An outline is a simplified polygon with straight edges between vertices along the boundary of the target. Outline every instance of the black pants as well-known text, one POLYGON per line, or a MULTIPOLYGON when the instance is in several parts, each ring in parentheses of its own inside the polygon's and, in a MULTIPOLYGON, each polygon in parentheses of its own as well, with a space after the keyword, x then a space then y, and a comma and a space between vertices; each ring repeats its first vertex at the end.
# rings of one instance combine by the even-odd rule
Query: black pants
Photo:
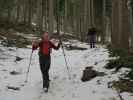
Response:
POLYGON ((90 35, 90 48, 95 48, 96 38, 96 36, 94 35, 90 35))
POLYGON ((43 83, 43 88, 48 88, 49 86, 49 71, 50 67, 51 59, 50 55, 46 56, 41 53, 40 51, 39 54, 39 58, 40 68, 42 73, 43 83))

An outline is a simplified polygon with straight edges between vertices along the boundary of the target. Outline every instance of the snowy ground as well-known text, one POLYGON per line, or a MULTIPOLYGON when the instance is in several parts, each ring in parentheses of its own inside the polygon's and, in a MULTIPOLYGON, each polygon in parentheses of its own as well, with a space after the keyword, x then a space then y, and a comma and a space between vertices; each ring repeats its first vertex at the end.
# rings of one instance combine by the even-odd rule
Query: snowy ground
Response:
MULTIPOLYGON (((39 51, 34 52, 32 61, 32 65, 30 70, 28 83, 23 86, 25 80, 27 68, 28 66, 31 49, 21 49, 19 48, 16 53, 15 48, 12 48, 0 47, 4 52, 0 52, 0 100, 120 100, 115 90, 109 89, 107 83, 113 80, 117 80, 119 75, 120 74, 112 74, 112 72, 103 68, 109 58, 108 57, 108 51, 102 47, 100 46, 96 46, 99 47, 95 49, 91 49, 87 47, 89 46, 88 45, 82 44, 77 43, 77 45, 80 45, 88 48, 88 50, 82 51, 78 51, 74 50, 72 51, 68 51, 66 50, 67 57, 67 61, 68 61, 71 73, 72 80, 69 80, 67 70, 65 66, 64 58, 62 54, 62 50, 56 51, 53 50, 52 55, 52 63, 50 73, 51 82, 50 85, 50 89, 48 93, 43 93, 42 86, 41 72, 40 72, 38 60, 38 56, 37 52, 39 51), (83 83, 80 79, 82 75, 82 70, 88 66, 94 66, 94 70, 95 69, 101 72, 105 72, 107 75, 103 77, 97 77, 88 82, 83 83), (20 91, 15 91, 7 88, 7 86, 11 86, 20 87, 20 91), (14 62, 16 54, 21 57, 25 59, 18 62, 14 62), (21 73, 18 75, 11 75, 10 72, 15 70, 21 73), (9 50, 12 49, 14 50, 9 50)), ((123 96, 125 100, 133 100, 133 96, 132 95, 127 93, 123 93, 122 96, 123 96)))

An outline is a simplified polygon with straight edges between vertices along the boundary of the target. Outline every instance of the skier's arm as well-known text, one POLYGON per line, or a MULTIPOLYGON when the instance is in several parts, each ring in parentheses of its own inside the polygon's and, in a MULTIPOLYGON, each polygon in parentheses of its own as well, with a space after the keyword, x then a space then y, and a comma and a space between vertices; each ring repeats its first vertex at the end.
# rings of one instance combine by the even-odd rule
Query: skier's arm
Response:
POLYGON ((60 47, 61 43, 60 41, 56 47, 50 40, 50 44, 53 49, 58 50, 60 47))
POLYGON ((33 41, 32 44, 32 49, 33 51, 37 49, 39 47, 40 43, 41 42, 35 41, 33 41))

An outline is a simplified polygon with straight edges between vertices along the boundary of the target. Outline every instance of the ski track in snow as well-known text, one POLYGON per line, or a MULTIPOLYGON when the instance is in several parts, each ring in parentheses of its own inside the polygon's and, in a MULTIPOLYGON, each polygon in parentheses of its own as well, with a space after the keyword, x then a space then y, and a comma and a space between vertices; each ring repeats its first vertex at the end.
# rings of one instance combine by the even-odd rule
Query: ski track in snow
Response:
MULTIPOLYGON (((6 53, 4 54, 0 53, 1 57, 7 58, 9 59, 0 59, 0 100, 119 100, 118 96, 114 90, 108 88, 107 83, 113 80, 117 80, 120 73, 116 74, 111 74, 111 71, 104 69, 104 65, 107 63, 108 57, 108 51, 101 46, 97 46, 99 47, 95 49, 91 49, 86 45, 80 43, 76 45, 81 45, 86 48, 87 46, 88 50, 82 51, 72 50, 74 51, 69 51, 65 50, 67 56, 67 60, 69 64, 72 80, 68 80, 68 75, 64 60, 63 53, 62 55, 62 50, 56 51, 53 50, 52 55, 52 62, 51 66, 50 75, 51 80, 49 92, 48 93, 44 93, 42 89, 42 84, 41 73, 39 68, 38 57, 38 51, 35 51, 33 55, 32 63, 29 75, 28 83, 24 84, 27 68, 28 67, 30 52, 32 51, 29 49, 18 49, 17 52, 17 56, 24 58, 24 59, 18 62, 14 62, 16 54, 15 50, 11 51, 7 50, 8 49, 10 48, 2 47, 2 50, 6 50, 6 53), (104 72, 108 75, 101 77, 97 77, 88 82, 83 83, 80 79, 82 75, 82 70, 88 66, 94 66, 94 70, 95 69, 101 72, 104 72), (11 86, 20 87, 20 91, 15 91, 7 89, 7 86, 11 86), (20 72, 20 75, 10 75, 10 72, 14 70, 20 72), (22 86, 23 84, 26 86, 22 86), (94 64, 97 63, 97 65, 94 64), (100 82, 100 84, 97 83, 100 82)), ((133 97, 128 93, 122 93, 123 97, 127 100, 133 100, 133 97)), ((14 49, 16 48, 11 48, 14 49)))

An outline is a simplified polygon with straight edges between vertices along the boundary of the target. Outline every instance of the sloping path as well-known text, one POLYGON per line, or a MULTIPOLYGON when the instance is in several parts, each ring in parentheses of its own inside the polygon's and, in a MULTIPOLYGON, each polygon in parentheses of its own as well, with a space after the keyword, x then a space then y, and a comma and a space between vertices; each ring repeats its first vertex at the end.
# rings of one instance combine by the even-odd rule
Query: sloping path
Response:
MULTIPOLYGON (((74 50, 72 51, 66 51, 67 59, 71 71, 71 75, 73 80, 68 80, 68 76, 66 67, 65 66, 64 58, 62 54, 62 50, 57 51, 53 51, 52 56, 52 63, 50 72, 50 76, 51 80, 49 93, 45 94, 42 89, 42 85, 41 74, 39 67, 38 60, 38 56, 37 51, 33 53, 32 66, 29 75, 29 82, 23 87, 20 86, 24 83, 25 77, 25 72, 26 72, 29 61, 29 57, 31 50, 29 49, 18 49, 18 55, 22 57, 23 58, 25 58, 19 62, 15 63, 14 61, 15 59, 15 51, 7 51, 6 53, 9 58, 4 60, 2 58, 0 61, 0 75, 1 73, 0 80, 0 100, 119 100, 118 96, 114 90, 108 88, 107 83, 112 80, 116 80, 118 76, 119 75, 112 75, 110 71, 104 69, 104 65, 107 63, 108 57, 108 51, 99 45, 98 48, 94 49, 90 49, 87 45, 79 43, 76 44, 85 47, 89 48, 87 49, 89 50, 81 51, 74 50), (97 77, 88 82, 84 83, 80 81, 80 79, 82 75, 82 70, 88 66, 94 66, 94 69, 99 70, 97 71, 105 72, 107 75, 103 77, 97 77), (6 86, 16 86, 21 87, 19 91, 8 90, 6 86), (13 70, 17 70, 22 74, 14 76, 9 74, 9 72, 13 70), (14 56, 8 56, 9 54, 14 56)), ((131 97, 127 96, 125 100, 133 100, 133 97, 131 97)), ((8 49, 6 48, 2 48, 6 50, 8 49)))

